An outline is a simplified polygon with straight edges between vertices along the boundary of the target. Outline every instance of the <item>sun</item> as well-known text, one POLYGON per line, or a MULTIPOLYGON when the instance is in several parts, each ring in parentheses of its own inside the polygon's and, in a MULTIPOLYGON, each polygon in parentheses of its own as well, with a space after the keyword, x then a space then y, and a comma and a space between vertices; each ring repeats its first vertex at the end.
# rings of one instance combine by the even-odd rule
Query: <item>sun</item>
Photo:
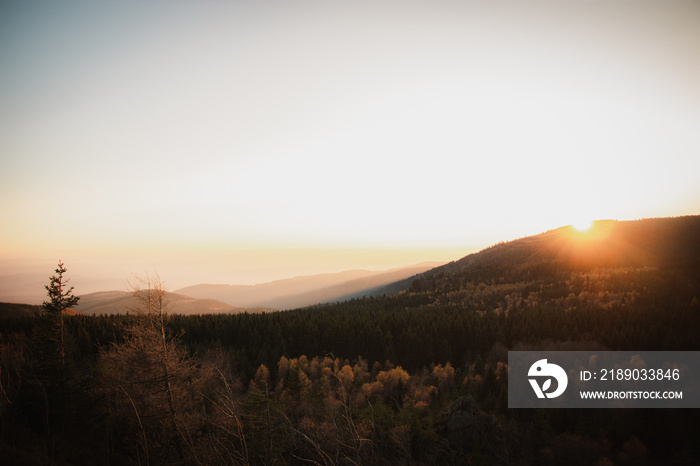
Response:
POLYGON ((587 231, 592 227, 593 221, 589 219, 582 219, 577 221, 572 224, 573 228, 581 232, 587 231))

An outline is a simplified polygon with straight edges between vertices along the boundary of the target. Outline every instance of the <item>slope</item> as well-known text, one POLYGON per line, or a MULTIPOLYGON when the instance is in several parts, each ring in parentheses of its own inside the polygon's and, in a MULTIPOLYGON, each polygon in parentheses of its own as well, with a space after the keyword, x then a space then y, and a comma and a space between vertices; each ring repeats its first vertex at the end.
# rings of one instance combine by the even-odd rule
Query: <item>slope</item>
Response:
POLYGON ((563 227, 536 235, 498 244, 426 272, 412 280, 393 284, 386 288, 394 293, 404 291, 414 285, 420 288, 427 286, 426 282, 441 277, 460 275, 485 280, 517 275, 523 278, 546 275, 555 270, 572 270, 583 271, 598 268, 648 267, 655 268, 697 268, 700 264, 700 215, 670 218, 658 218, 629 221, 600 220, 595 222, 588 231, 579 231, 570 226, 563 227))

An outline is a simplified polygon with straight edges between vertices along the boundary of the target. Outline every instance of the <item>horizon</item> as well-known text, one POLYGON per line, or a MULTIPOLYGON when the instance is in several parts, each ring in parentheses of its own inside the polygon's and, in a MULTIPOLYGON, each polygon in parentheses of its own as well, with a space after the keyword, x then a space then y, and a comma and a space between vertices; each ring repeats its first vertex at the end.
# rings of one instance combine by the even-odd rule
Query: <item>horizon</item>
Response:
POLYGON ((6 263, 0 262, 0 270, 12 269, 19 272, 0 275, 0 302, 11 302, 25 304, 40 304, 47 299, 45 287, 59 260, 66 266, 70 286, 75 286, 74 294, 78 296, 105 291, 126 291, 130 289, 129 283, 138 281, 138 277, 158 275, 167 291, 175 292, 182 288, 203 284, 248 286, 301 277, 340 273, 356 270, 364 270, 381 272, 401 269, 428 263, 443 264, 455 259, 430 259, 438 254, 447 257, 449 250, 408 251, 398 250, 379 250, 299 249, 272 249, 268 250, 234 251, 237 257, 247 256, 247 260, 233 263, 208 259, 205 265, 196 266, 199 259, 191 258, 183 264, 182 257, 168 258, 161 256, 150 263, 141 256, 117 260, 115 256, 108 257, 91 256, 75 257, 73 262, 63 259, 6 263), (102 261, 110 266, 106 269, 93 264, 102 261), (406 257, 419 259, 403 263, 406 257), (155 267, 155 260, 160 260, 161 267, 155 267), (142 267, 134 267, 133 263, 140 263, 142 267), (189 273, 183 273, 183 269, 189 269, 189 273))
POLYGON ((596 219, 626 220, 699 214, 700 132, 700 30, 693 18, 700 17, 700 3, 688 1, 657 3, 616 1, 599 4, 507 1, 494 5, 473 2, 325 4, 316 2, 248 4, 244 3, 128 2, 0 2, 0 157, 0 301, 38 287, 39 296, 60 259, 79 294, 123 288, 131 275, 157 272, 172 290, 199 283, 254 284, 287 278, 356 269, 386 270, 429 261, 448 262, 498 243, 596 219))
MULTIPOLYGON (((76 286, 75 296, 82 296, 103 292, 133 292, 133 283, 137 283, 147 277, 156 277, 165 291, 177 293, 182 289, 206 285, 250 286, 268 284, 292 279, 317 277, 355 271, 388 272, 430 264, 434 268, 509 242, 562 230, 570 229, 576 232, 576 238, 589 238, 591 234, 596 235, 596 226, 609 222, 630 222, 669 218, 700 217, 698 213, 678 216, 666 217, 652 217, 628 220, 608 219, 597 219, 576 224, 564 225, 544 231, 503 240, 448 259, 405 263, 398 266, 386 266, 393 259, 399 256, 403 258, 417 254, 449 254, 455 251, 445 249, 441 250, 404 251, 398 250, 371 250, 369 256, 375 261, 388 255, 390 261, 378 266, 363 266, 334 268, 328 265, 306 264, 302 267, 298 265, 299 257, 304 256, 307 260, 310 254, 326 262, 333 262, 339 253, 348 254, 357 258, 359 250, 318 249, 314 250, 272 250, 264 251, 278 259, 280 255, 290 255, 298 266, 288 268, 279 267, 279 260, 274 260, 275 266, 270 276, 269 269, 261 275, 256 275, 257 270, 252 270, 244 267, 233 273, 213 273, 209 270, 205 276, 229 277, 233 280, 190 281, 186 278, 197 274, 182 275, 181 271, 185 266, 181 264, 165 271, 180 277, 179 281, 170 281, 153 266, 149 271, 146 267, 140 272, 126 272, 128 266, 125 261, 120 264, 123 278, 118 277, 114 272, 109 278, 106 274, 99 279, 88 278, 95 270, 82 268, 79 260, 77 274, 72 274, 68 270, 66 286, 76 286), (77 276, 80 283, 76 284, 73 276, 77 276), (266 277, 256 280, 250 277, 266 277)), ((12 275, 0 276, 0 301, 21 304, 38 305, 46 300, 44 286, 49 278, 48 273, 38 272, 24 272, 15 275, 25 277, 17 281, 12 275)), ((247 252, 254 256, 258 266, 261 250, 247 252)), ((361 264, 366 264, 365 259, 360 259, 361 264)), ((65 265, 65 261, 58 259, 65 265)))

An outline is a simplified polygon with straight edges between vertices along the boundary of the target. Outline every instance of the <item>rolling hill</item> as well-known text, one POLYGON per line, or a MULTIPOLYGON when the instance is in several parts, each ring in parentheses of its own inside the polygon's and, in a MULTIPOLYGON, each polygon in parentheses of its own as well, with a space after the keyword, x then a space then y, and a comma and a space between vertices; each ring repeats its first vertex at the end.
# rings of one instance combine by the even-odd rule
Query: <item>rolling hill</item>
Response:
MULTIPOLYGON (((352 270, 338 273, 297 277, 255 285, 197 285, 184 288, 167 294, 171 313, 181 315, 231 313, 246 312, 252 313, 305 307, 322 303, 338 301, 370 293, 378 287, 417 275, 442 263, 427 262, 416 266, 387 271, 352 270)), ((124 314, 136 304, 131 292, 125 291, 101 291, 80 296, 80 302, 74 309, 80 314, 93 315, 124 314)), ((18 304, 10 304, 0 310, 5 315, 21 315, 32 310, 38 310, 41 306, 18 304)))
POLYGON ((0 302, 0 318, 15 317, 20 317, 33 314, 41 311, 43 307, 39 305, 23 304, 0 302))
MULTIPOLYGON (((123 291, 109 291, 88 294, 81 296, 78 305, 74 308, 78 313, 90 315, 121 314, 125 314, 135 307, 137 303, 131 292, 123 291)), ((207 314, 230 313, 242 312, 244 310, 213 299, 198 299, 175 293, 167 293, 166 297, 170 313, 182 315, 207 314)), ((244 309, 249 312, 252 310, 244 309)))

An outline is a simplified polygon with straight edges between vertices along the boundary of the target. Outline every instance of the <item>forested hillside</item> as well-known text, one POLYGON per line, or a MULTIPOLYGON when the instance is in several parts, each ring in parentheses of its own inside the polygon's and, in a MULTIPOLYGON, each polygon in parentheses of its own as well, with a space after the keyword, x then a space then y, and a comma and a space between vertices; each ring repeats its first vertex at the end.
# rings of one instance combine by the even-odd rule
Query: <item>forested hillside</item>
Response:
MULTIPOLYGON (((59 366, 53 330, 43 315, 9 315, 3 320, 1 337, 0 462, 11 464, 302 464, 560 464, 575 465, 698 464, 700 452, 696 439, 698 413, 690 409, 523 410, 507 408, 508 349, 588 350, 697 350, 700 331, 700 216, 627 222, 598 222, 589 233, 565 228, 501 244, 423 274, 400 293, 283 312, 179 316, 158 313, 158 305, 142 316, 66 316, 66 363, 59 366)), ((149 303, 157 286, 144 295, 149 303)))

